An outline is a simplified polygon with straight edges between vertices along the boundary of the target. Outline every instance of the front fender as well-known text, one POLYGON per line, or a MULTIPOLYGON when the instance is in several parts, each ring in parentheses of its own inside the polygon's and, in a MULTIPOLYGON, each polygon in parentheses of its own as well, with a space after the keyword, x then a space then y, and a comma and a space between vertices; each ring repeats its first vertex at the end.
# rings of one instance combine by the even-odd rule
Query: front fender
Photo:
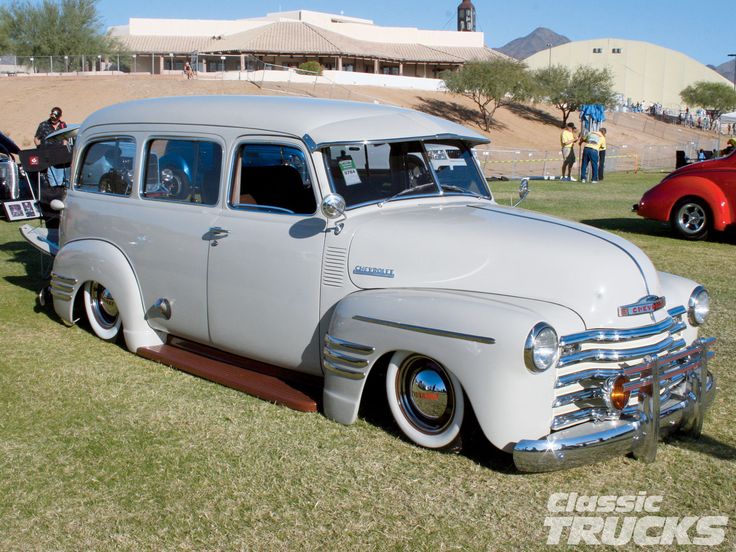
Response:
POLYGON ((75 322, 73 309, 76 296, 87 281, 96 281, 108 288, 114 297, 121 317, 126 344, 129 350, 135 352, 139 347, 163 344, 163 339, 147 323, 137 279, 133 270, 127 259, 119 249, 108 242, 101 240, 87 239, 69 242, 61 248, 54 261, 51 287, 53 298, 54 310, 64 322, 70 325, 75 322))
POLYGON ((356 417, 366 377, 376 360, 388 353, 404 350, 425 354, 441 363, 458 378, 486 437, 497 447, 508 450, 519 440, 547 435, 550 427, 555 377, 554 369, 543 373, 532 373, 525 366, 523 358, 524 343, 535 323, 546 321, 556 328, 559 335, 580 331, 585 328, 579 316, 567 308, 542 302, 483 294, 434 290, 393 289, 360 291, 345 297, 336 307, 330 323, 323 360, 325 371, 324 405, 326 416, 342 423, 352 423, 356 417), (337 348, 338 355, 348 353, 344 363, 334 359, 330 348, 337 348))
POLYGON ((708 178, 691 175, 683 175, 665 181, 645 193, 639 205, 637 213, 646 218, 664 221, 669 221, 675 206, 680 200, 686 197, 702 198, 707 204, 713 215, 713 226, 715 230, 721 231, 734 222, 734 206, 730 205, 722 189, 708 178))

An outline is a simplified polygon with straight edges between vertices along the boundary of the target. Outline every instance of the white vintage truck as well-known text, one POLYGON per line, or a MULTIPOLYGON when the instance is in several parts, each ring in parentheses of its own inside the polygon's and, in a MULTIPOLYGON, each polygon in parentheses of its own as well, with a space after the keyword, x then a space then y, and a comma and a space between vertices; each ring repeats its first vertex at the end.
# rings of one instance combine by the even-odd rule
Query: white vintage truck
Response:
POLYGON ((452 122, 407 109, 351 102, 271 97, 190 97, 147 100, 116 105, 94 113, 78 128, 70 188, 63 204, 59 246, 50 286, 55 311, 69 325, 85 314, 97 336, 110 341, 122 334, 130 351, 301 410, 321 409, 328 418, 347 425, 355 421, 368 378, 383 378, 388 406, 401 432, 415 444, 434 449, 456 448, 467 420, 474 416, 488 441, 511 454, 521 471, 545 471, 580 465, 627 453, 652 462, 661 433, 678 429, 697 436, 716 387, 707 366, 711 340, 697 337, 709 309, 709 293, 695 282, 656 270, 645 254, 626 240, 594 228, 496 203, 472 150, 487 138, 452 122), (321 398, 304 391, 318 387, 321 398))

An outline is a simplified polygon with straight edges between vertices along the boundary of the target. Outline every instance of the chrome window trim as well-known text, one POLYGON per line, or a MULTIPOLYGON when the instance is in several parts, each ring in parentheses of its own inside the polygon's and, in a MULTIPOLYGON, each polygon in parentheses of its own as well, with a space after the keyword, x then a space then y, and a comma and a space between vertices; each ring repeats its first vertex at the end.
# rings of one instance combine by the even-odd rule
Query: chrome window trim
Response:
POLYGON ((474 342, 491 345, 496 343, 496 340, 493 338, 462 333, 428 327, 420 326, 385 320, 358 315, 354 315, 353 319, 359 321, 420 333, 437 336, 474 342))

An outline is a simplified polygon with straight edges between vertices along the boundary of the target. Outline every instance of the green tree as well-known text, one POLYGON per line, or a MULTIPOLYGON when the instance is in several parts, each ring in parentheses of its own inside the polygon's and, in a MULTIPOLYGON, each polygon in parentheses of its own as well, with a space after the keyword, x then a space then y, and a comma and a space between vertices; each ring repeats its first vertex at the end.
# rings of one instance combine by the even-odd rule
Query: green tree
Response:
POLYGON ((608 68, 598 69, 588 66, 580 66, 573 72, 567 67, 560 65, 555 65, 550 67, 536 70, 532 74, 532 78, 535 85, 535 97, 540 100, 548 102, 553 105, 562 112, 562 126, 566 125, 569 116, 583 105, 588 104, 600 104, 610 107, 614 103, 615 95, 613 88, 613 76, 608 68))
POLYGON ((104 33, 97 9, 97 0, 43 0, 39 2, 15 0, 8 5, 0 8, 0 45, 10 53, 25 56, 37 56, 94 54, 120 52, 122 48, 118 42, 104 33))
POLYGON ((498 58, 488 61, 467 63, 457 71, 446 71, 441 74, 447 88, 450 92, 470 98, 477 106, 480 113, 479 124, 485 131, 489 131, 496 110, 500 107, 528 99, 531 95, 532 87, 528 72, 524 64, 515 60, 498 58))
POLYGON ((736 92, 731 86, 724 83, 720 83, 704 81, 698 81, 682 90, 680 94, 681 99, 687 104, 691 106, 703 107, 713 119, 717 119, 722 113, 730 111, 736 108, 736 92))

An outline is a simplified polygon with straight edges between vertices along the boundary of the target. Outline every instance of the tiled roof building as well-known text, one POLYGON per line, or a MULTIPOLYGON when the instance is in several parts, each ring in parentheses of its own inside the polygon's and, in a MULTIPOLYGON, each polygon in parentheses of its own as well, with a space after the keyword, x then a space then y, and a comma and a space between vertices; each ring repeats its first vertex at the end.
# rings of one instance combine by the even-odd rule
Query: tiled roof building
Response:
POLYGON ((296 66, 305 61, 316 60, 327 69, 424 77, 437 77, 441 71, 458 67, 470 60, 485 60, 503 55, 484 46, 483 33, 421 30, 414 28, 380 27, 367 20, 309 11, 272 13, 263 18, 224 21, 131 19, 128 26, 112 28, 112 33, 133 53, 139 56, 142 70, 149 59, 155 72, 180 69, 185 59, 194 58, 200 71, 215 70, 246 70, 254 59, 266 64, 296 66))

